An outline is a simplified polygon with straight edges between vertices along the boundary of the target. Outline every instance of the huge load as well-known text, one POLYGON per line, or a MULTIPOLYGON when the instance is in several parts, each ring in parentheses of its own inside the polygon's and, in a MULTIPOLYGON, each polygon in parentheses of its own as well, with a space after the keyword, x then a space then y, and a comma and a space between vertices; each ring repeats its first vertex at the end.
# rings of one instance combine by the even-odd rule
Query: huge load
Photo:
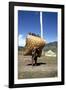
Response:
POLYGON ((39 48, 40 52, 39 56, 41 56, 42 50, 46 43, 44 40, 44 38, 43 40, 40 36, 32 34, 28 34, 26 38, 26 43, 24 51, 24 55, 32 55, 32 51, 34 47, 39 48))

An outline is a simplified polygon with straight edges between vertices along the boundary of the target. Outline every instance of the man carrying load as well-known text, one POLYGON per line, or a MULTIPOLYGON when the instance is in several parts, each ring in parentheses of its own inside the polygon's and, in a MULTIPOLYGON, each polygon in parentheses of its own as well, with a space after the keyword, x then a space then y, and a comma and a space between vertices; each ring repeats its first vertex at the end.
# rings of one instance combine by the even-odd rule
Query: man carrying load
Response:
POLYGON ((39 57, 39 48, 34 47, 32 51, 32 67, 33 65, 33 60, 35 63, 36 66, 37 64, 37 57, 39 57))

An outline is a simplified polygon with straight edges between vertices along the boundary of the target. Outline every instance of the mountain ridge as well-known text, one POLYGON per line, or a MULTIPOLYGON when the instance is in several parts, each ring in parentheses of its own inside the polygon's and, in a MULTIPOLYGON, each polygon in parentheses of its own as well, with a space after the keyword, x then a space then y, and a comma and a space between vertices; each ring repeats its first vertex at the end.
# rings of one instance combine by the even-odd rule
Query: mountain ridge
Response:
POLYGON ((53 52, 57 52, 57 41, 52 42, 48 43, 47 43, 43 49, 45 51, 52 50, 53 52))

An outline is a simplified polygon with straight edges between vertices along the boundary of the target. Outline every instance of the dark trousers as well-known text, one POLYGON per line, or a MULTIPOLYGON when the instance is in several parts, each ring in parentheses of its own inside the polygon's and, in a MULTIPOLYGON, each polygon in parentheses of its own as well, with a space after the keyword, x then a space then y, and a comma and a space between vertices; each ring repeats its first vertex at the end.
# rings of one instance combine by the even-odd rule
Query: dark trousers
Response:
POLYGON ((37 57, 34 58, 35 62, 35 65, 37 65, 37 57))
POLYGON ((33 61, 35 61, 35 65, 37 65, 37 57, 35 56, 36 57, 32 56, 32 64, 33 66, 33 61))

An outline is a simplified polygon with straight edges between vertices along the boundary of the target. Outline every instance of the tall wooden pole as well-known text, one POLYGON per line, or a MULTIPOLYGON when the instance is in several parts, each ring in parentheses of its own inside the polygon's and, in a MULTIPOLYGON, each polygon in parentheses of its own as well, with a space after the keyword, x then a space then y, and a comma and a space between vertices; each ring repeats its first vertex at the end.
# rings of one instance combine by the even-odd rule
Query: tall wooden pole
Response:
POLYGON ((40 11, 40 21, 41 33, 41 38, 43 38, 43 28, 42 17, 42 11, 40 11))

